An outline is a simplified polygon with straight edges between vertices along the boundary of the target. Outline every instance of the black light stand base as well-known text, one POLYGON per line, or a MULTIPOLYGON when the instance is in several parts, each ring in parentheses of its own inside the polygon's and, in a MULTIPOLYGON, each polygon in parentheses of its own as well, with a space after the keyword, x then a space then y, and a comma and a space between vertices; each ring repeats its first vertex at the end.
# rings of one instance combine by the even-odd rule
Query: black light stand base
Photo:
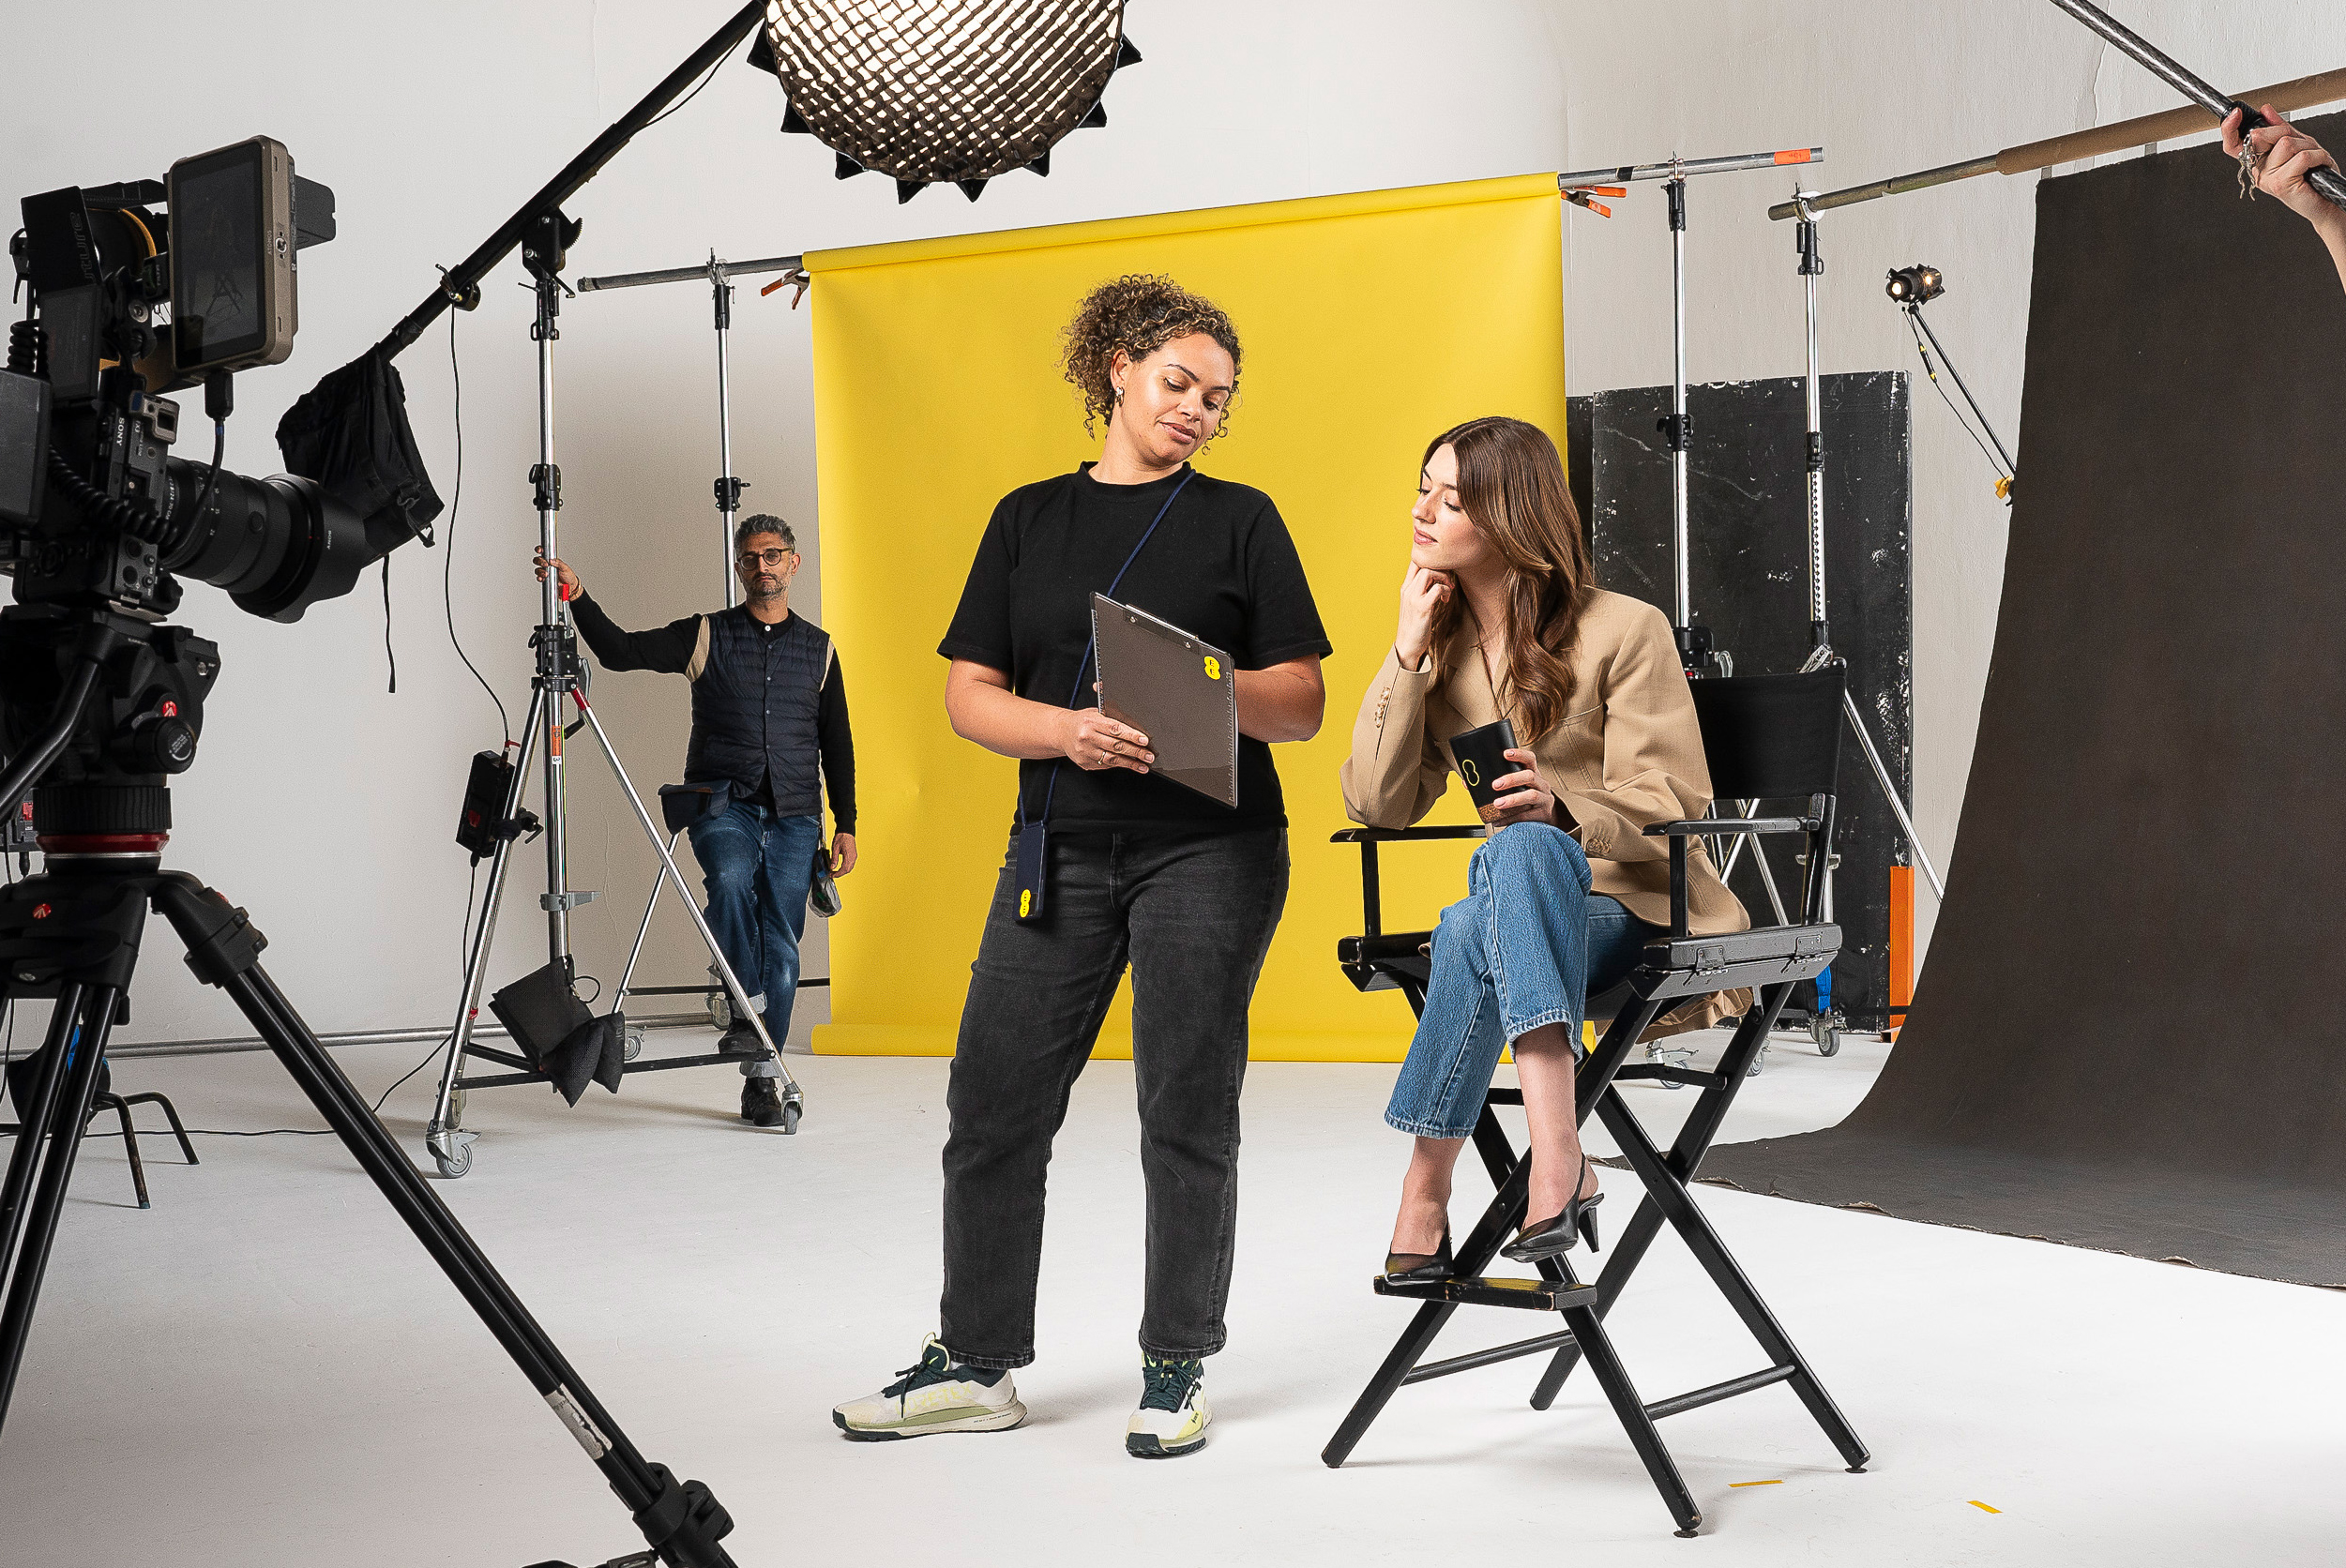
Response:
POLYGON ((257 962, 265 941, 245 914, 189 875, 161 870, 155 856, 53 854, 44 873, 0 891, 0 957, 11 995, 56 999, 41 1067, 0 1196, 0 1274, 8 1284, 0 1318, 0 1425, 5 1418, 111 1028, 130 983, 149 905, 170 921, 198 978, 225 990, 382 1193, 605 1477, 652 1548, 626 1562, 682 1568, 733 1568, 720 1542, 733 1521, 703 1482, 680 1482, 666 1468, 643 1458, 477 1244, 422 1179, 318 1039, 257 962))

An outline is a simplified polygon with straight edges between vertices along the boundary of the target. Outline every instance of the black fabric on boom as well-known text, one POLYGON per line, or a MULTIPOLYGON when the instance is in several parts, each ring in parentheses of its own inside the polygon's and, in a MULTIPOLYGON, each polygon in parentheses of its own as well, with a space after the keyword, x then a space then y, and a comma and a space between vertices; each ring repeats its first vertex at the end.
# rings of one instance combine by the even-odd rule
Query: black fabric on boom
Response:
POLYGON ((403 383, 396 368, 379 345, 325 377, 291 407, 278 424, 277 438, 288 471, 315 481, 369 521, 393 521, 407 534, 430 540, 429 526, 444 507, 431 482, 405 412, 403 383))
MULTIPOLYGON (((1713 1150, 1702 1172, 1753 1190, 2300 1283, 2346 1285, 2346 1075, 2337 990, 2339 866, 2346 865, 2346 665, 2337 642, 2337 586, 2346 580, 2346 443, 2338 439, 2346 301, 2322 244, 2276 200, 2239 200, 2232 161, 2203 145, 2040 183, 2017 487, 1999 623, 1947 893, 1907 1028, 1867 1100, 1835 1129, 1713 1150)), ((2330 146, 2346 146, 2346 114, 2306 122, 2330 146)))

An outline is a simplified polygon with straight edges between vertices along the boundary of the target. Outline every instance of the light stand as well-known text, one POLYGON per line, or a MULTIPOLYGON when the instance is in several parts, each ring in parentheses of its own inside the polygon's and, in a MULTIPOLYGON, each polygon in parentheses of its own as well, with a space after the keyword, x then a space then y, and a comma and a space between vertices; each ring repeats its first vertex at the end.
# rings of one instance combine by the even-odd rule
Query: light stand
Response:
MULTIPOLYGON (((531 635, 536 662, 521 748, 522 763, 511 770, 500 824, 518 821, 522 795, 533 762, 542 766, 548 889, 539 898, 547 918, 549 962, 560 967, 566 983, 574 978, 568 912, 595 897, 568 886, 564 741, 583 726, 589 727, 668 878, 674 882, 730 998, 734 1018, 749 1021, 777 1069, 786 1133, 797 1131, 804 1097, 698 905, 588 701, 576 631, 553 571, 541 581, 541 621, 531 635), (579 716, 566 728, 562 716, 566 698, 579 716)), ((555 456, 552 356, 562 294, 569 292, 559 275, 581 227, 553 208, 530 226, 522 244, 537 303, 531 334, 537 346, 539 439, 537 462, 529 473, 539 520, 539 552, 546 561, 557 560, 561 477, 555 456)), ((460 1177, 469 1170, 476 1134, 462 1127, 463 1065, 472 1043, 514 839, 500 832, 480 916, 471 934, 457 1018, 451 1031, 426 1143, 444 1177, 460 1177)), ((529 1060, 483 1049, 482 1053, 534 1077, 529 1060)), ((626 1071, 686 1064, 673 1061, 627 1064, 626 1071)), ((737 1061, 715 1054, 689 1064, 737 1061)), ((480 1080, 480 1087, 517 1079, 480 1080)))
MULTIPOLYGON (((1657 426, 1671 453, 1672 496, 1672 624, 1683 669, 1689 677, 1733 673, 1733 655, 1713 647, 1711 629, 1692 621, 1689 468, 1692 426, 1688 411, 1686 243, 1687 228, 1686 180, 1694 175, 1821 162, 1825 149, 1810 147, 1690 160, 1673 157, 1666 162, 1578 172, 1558 176, 1566 199, 1585 199, 1595 188, 1649 179, 1663 179, 1672 241, 1672 410, 1657 426)), ((1648 1062, 1683 1067, 1691 1060, 1690 1048, 1657 1041, 1645 1048, 1648 1062)), ((1780 922, 1784 917, 1782 900, 1763 852, 1755 863, 1780 922)), ((1741 836, 1719 862, 1721 881, 1730 874, 1745 842, 1741 836)))
MULTIPOLYGON (((1802 670, 1814 671, 1840 658, 1831 643, 1825 600, 1826 578, 1824 490, 1824 465, 1822 417, 1818 280, 1824 268, 1815 214, 1807 208, 1804 192, 1794 194, 1801 210, 1796 228, 1796 247, 1806 296, 1806 398, 1808 427, 1806 440, 1809 573, 1813 645, 1802 670)), ((1944 882, 1929 856, 1852 693, 1844 690, 1844 713, 1915 862, 1941 900, 1945 896, 1944 882)), ((1830 866, 1826 869, 1826 911, 1831 912, 1830 866)))
POLYGON ((1943 275, 1935 268, 1920 264, 1890 271, 1885 292, 1907 316, 1927 372, 1935 386, 1939 381, 1930 354, 1935 351, 2001 465, 1996 493, 2009 505, 2016 476, 2015 462, 1923 315, 1920 308, 1945 292, 1943 275))
POLYGON ((738 584, 732 567, 734 520, 746 482, 734 475, 730 436, 729 336, 732 323, 733 278, 779 271, 791 275, 801 271, 802 256, 789 256, 730 264, 712 253, 704 265, 580 279, 577 286, 580 294, 680 281, 706 281, 711 287, 717 347, 719 474, 715 485, 717 507, 720 515, 720 568, 727 609, 739 603, 738 584))
POLYGON ((1687 226, 1686 182, 1689 176, 1823 161, 1824 148, 1810 147, 1689 160, 1674 157, 1665 162, 1575 172, 1557 176, 1559 186, 1569 199, 1578 188, 1651 179, 1664 180, 1672 240, 1672 411, 1658 425, 1671 451, 1672 499, 1672 550, 1673 579, 1673 633, 1688 674, 1732 673, 1732 656, 1712 647, 1710 627, 1694 625, 1690 581, 1689 456, 1692 427, 1688 414, 1686 243, 1687 226))

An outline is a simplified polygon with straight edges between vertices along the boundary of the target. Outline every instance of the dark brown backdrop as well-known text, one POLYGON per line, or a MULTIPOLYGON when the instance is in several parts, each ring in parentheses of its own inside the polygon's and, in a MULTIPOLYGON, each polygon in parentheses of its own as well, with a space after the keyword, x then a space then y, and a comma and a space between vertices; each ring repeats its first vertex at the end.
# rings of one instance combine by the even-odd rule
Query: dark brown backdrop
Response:
MULTIPOLYGON (((2339 985, 2346 896, 2346 293, 2317 238, 2274 200, 2237 200, 2233 165, 2212 146, 2139 159, 2040 184, 2016 498, 1992 664, 1944 907, 1908 1026, 1872 1093, 1839 1128, 1718 1150, 1702 1172, 1748 1188, 2306 1283, 2346 1285, 2346 999, 2339 985)), ((2346 114, 2308 122, 2327 145, 2346 148, 2346 114)))

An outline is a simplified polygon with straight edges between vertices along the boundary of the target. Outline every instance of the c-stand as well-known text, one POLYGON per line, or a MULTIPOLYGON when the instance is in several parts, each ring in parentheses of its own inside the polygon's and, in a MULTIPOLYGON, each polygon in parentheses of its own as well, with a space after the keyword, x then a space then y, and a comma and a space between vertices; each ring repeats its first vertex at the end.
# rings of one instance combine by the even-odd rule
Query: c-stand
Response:
POLYGON ((451 1213, 431 1190, 257 959, 266 942, 242 911, 189 875, 159 866, 171 821, 166 776, 193 764, 202 701, 219 670, 216 646, 181 626, 160 626, 104 610, 14 605, 0 610, 0 678, 14 734, 30 734, 0 783, 0 810, 11 813, 31 785, 45 864, 41 873, 0 891, 0 983, 9 1000, 53 998, 54 1007, 0 1197, 0 1425, 4 1423, 112 1028, 125 1014, 149 907, 170 921, 199 980, 222 988, 629 1509, 660 1562, 678 1568, 732 1568, 720 1543, 733 1522, 704 1483, 683 1482, 639 1453, 451 1213))
MULTIPOLYGON (((539 900, 547 917, 550 963, 560 967, 565 984, 572 980, 568 912, 595 896, 568 886, 565 740, 582 726, 589 727, 660 863, 662 875, 674 882, 731 1001, 733 1018, 749 1022, 774 1066, 786 1133, 796 1132, 805 1100, 738 976, 726 957, 586 696, 583 667, 568 609, 550 570, 541 584, 541 620, 531 635, 536 665, 520 748, 522 763, 510 770, 501 823, 521 821, 521 799, 533 761, 542 763, 547 889, 539 900), (565 727, 565 701, 576 709, 577 719, 565 727)), ((532 333, 537 350, 539 460, 530 472, 543 559, 557 559, 561 476, 555 458, 552 357, 562 294, 568 292, 560 276, 580 226, 552 208, 523 230, 522 255, 537 300, 532 333)), ((455 1179, 469 1171, 476 1134, 462 1127, 464 1068, 485 984, 514 837, 500 832, 480 917, 469 935, 465 973, 425 1142, 442 1175, 455 1179)), ((481 1085, 543 1081, 546 1075, 527 1059, 483 1052, 522 1072, 480 1081, 481 1085)), ((738 1063, 741 1059, 716 1055, 627 1063, 622 1071, 738 1063)))

